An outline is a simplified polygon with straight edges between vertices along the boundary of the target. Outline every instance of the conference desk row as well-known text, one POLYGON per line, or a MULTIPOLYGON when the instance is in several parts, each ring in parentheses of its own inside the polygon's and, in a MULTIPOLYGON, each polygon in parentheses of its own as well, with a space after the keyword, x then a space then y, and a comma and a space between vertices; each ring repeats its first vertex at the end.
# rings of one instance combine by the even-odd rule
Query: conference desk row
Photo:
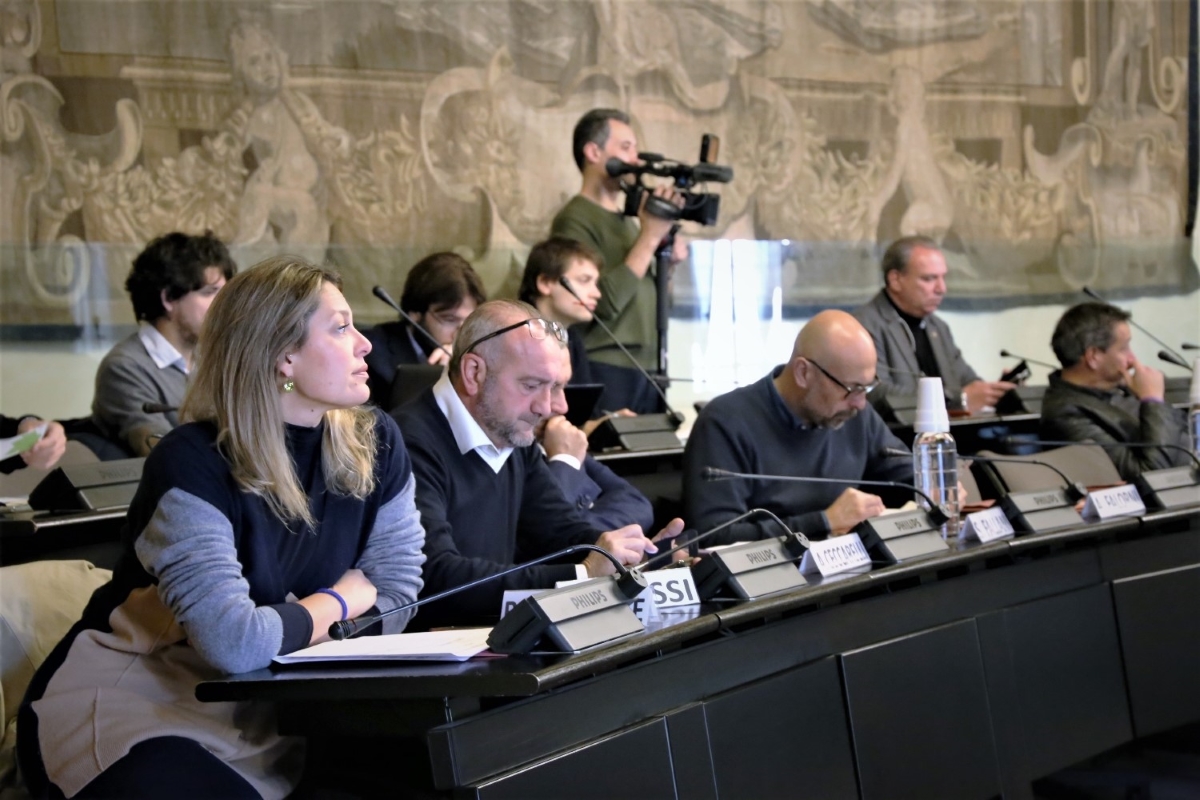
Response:
POLYGON ((962 545, 947 553, 858 574, 814 581, 804 588, 739 603, 712 605, 641 634, 575 655, 514 656, 457 663, 372 665, 264 670, 201 684, 196 693, 204 701, 255 700, 275 703, 281 732, 309 737, 313 773, 362 795, 527 798, 1030 797, 1031 781, 1127 742, 1200 720, 1200 514, 1200 508, 1125 518, 987 544, 962 545))

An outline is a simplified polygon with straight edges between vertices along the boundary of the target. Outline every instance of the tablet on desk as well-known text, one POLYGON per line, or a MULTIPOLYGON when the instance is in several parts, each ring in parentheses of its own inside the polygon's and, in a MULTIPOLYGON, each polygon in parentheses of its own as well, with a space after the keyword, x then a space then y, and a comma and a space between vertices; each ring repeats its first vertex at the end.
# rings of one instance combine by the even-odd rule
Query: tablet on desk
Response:
POLYGON ((565 417, 572 425, 579 427, 592 418, 604 388, 604 384, 570 384, 564 387, 564 392, 568 407, 565 417))

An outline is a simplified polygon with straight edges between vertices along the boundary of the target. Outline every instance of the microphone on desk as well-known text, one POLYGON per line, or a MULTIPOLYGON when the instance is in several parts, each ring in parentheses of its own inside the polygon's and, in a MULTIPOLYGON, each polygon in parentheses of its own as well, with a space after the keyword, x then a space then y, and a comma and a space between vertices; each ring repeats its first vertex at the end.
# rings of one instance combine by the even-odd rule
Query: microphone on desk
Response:
POLYGON ((1157 355, 1159 359, 1170 364, 1184 368, 1190 372, 1193 371, 1193 367, 1180 357, 1173 353, 1166 350, 1160 350, 1157 355))
MULTIPOLYGON (((1131 315, 1128 321, 1131 325, 1165 349, 1158 354, 1162 360, 1191 369, 1181 355, 1175 351, 1167 344, 1134 320, 1131 315), (1167 352, 1171 357, 1163 355, 1167 352)), ((1107 300, 1085 285, 1081 291, 1088 296, 1096 301, 1108 304, 1107 300)))
POLYGON ((1004 439, 1007 446, 1025 446, 1034 445, 1043 447, 1090 446, 1106 449, 1126 448, 1133 449, 1152 449, 1159 448, 1181 452, 1188 456, 1198 470, 1200 470, 1200 458, 1186 447, 1174 444, 1163 444, 1148 442, 1105 442, 1054 440, 1038 439, 1033 441, 1011 436, 1004 439))
MULTIPOLYGON (((710 536, 735 524, 749 517, 757 515, 766 515, 776 522, 786 533, 778 539, 795 559, 802 558, 811 543, 803 533, 792 531, 775 513, 763 508, 754 508, 714 527, 709 530, 691 537, 669 550, 658 553, 647 561, 632 568, 637 573, 651 568, 652 564, 662 559, 667 558, 679 551, 692 548, 710 536)), ((690 532, 684 531, 676 539, 681 539, 690 532)))
POLYGON ((149 414, 169 413, 178 411, 178 407, 166 404, 146 402, 142 406, 142 412, 149 414))
POLYGON ((894 481, 882 481, 859 479, 826 478, 810 476, 789 476, 735 472, 708 466, 703 468, 701 475, 704 481, 714 481, 734 479, 812 483, 839 484, 849 486, 874 486, 904 489, 920 496, 930 505, 927 511, 930 522, 936 527, 943 525, 952 517, 949 511, 944 505, 935 502, 929 495, 915 485, 894 481))
POLYGON ((1003 358, 1008 358, 1023 361, 1047 368, 1053 371, 1058 369, 1058 367, 1048 362, 1042 361, 1028 357, 1012 353, 1006 349, 1001 349, 998 354, 1003 358))
MULTIPOLYGON (((1056 473, 1064 482, 1066 486, 1066 491, 1072 502, 1076 502, 1086 497, 1088 493, 1086 487, 1070 478, 1064 471, 1052 464, 1038 460, 974 455, 963 456, 959 459, 970 461, 977 461, 988 463, 1032 464, 1046 468, 1056 473)), ((911 453, 894 448, 884 448, 883 455, 890 458, 911 457, 911 453)))
POLYGON ((645 578, 626 567, 608 551, 595 545, 578 544, 554 552, 464 584, 373 615, 335 622, 328 628, 328 635, 335 640, 341 640, 355 636, 373 625, 394 614, 421 606, 471 589, 533 566, 584 551, 599 552, 614 564, 618 575, 594 579, 592 581, 608 581, 612 583, 617 594, 625 600, 631 600, 648 586, 645 578))
POLYGON ((436 348, 441 350, 451 356, 450 350, 440 343, 437 340, 427 329, 415 321, 413 317, 402 309, 382 286, 377 285, 372 290, 373 294, 392 308, 404 319, 411 325, 427 337, 428 340, 433 343, 436 348))
MULTIPOLYGON (((593 314, 593 319, 616 345, 624 355, 637 370, 650 384, 659 395, 667 412, 665 416, 673 429, 677 429, 684 423, 684 416, 675 410, 670 404, 663 389, 658 383, 617 338, 613 332, 597 315, 593 314)), ((577 300, 582 303, 584 302, 566 276, 561 276, 557 282, 577 300)))

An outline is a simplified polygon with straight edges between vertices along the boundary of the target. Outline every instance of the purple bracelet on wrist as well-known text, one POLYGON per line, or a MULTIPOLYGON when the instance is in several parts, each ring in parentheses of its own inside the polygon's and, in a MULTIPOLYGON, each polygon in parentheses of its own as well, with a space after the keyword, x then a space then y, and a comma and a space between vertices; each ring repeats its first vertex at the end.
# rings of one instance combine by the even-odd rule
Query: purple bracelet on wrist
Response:
POLYGON ((315 591, 315 593, 327 594, 337 600, 341 608, 341 621, 347 620, 349 613, 348 605, 342 596, 334 590, 329 588, 322 588, 315 591))

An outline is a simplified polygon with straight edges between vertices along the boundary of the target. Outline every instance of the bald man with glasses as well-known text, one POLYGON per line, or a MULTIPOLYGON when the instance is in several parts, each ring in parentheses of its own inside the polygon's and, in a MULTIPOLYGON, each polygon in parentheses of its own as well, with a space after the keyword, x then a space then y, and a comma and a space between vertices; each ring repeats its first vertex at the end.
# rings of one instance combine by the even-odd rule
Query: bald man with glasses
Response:
MULTIPOLYGON (((885 457, 885 448, 908 450, 889 430, 867 399, 878 386, 875 345, 869 333, 852 315, 832 309, 815 315, 798 334, 790 360, 757 382, 713 399, 701 412, 688 439, 684 460, 684 499, 688 523, 703 532, 759 506, 777 514, 792 528, 814 538, 845 534, 862 521, 883 512, 886 500, 898 504, 907 499, 905 492, 882 496, 852 488, 855 481, 866 479, 913 483, 912 459, 885 457), (743 473, 847 479, 847 485, 743 480, 703 481, 703 470, 709 466, 743 473)), ((732 526, 713 537, 724 543, 772 537, 781 533, 773 522, 748 520, 732 526)))
MULTIPOLYGON (((457 335, 446 375, 428 391, 394 412, 413 462, 417 505, 426 534, 423 597, 503 571, 515 564, 576 544, 597 544, 626 564, 635 564, 658 549, 637 524, 602 532, 563 496, 534 441, 536 429, 558 409, 555 399, 563 389, 562 355, 567 345, 566 331, 558 323, 540 318, 535 308, 517 301, 490 301, 469 315, 457 335)), ((590 553, 578 563, 537 565, 422 608, 409 628, 492 623, 498 616, 504 589, 552 589, 556 581, 612 574, 614 565, 598 553, 590 553)), ((682 530, 682 521, 676 519, 655 538, 674 536, 682 530)))

